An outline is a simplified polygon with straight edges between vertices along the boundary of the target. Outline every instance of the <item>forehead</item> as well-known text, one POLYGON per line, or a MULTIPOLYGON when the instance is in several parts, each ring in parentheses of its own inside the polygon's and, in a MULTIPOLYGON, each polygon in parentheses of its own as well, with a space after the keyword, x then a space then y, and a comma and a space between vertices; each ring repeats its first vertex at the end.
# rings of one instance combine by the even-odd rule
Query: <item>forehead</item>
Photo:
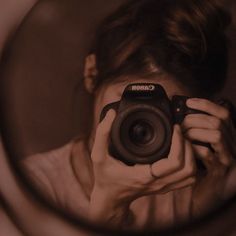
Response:
POLYGON ((122 76, 111 81, 105 86, 106 88, 107 93, 112 93, 117 92, 121 94, 122 94, 124 90, 129 84, 134 83, 151 83, 160 84, 166 91, 168 96, 171 97, 178 94, 179 95, 191 96, 191 94, 190 89, 187 88, 176 79, 172 76, 165 73, 161 73, 154 76, 147 77, 131 76, 122 76))

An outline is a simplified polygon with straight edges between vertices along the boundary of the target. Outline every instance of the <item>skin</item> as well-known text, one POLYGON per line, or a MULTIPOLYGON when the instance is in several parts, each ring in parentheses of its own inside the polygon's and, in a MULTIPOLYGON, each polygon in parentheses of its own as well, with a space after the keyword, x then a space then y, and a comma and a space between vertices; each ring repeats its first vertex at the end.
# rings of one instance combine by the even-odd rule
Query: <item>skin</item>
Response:
POLYGON ((190 115, 186 117, 182 125, 183 130, 187 139, 194 141, 195 140, 211 144, 214 152, 210 151, 207 147, 193 145, 196 155, 204 164, 207 170, 207 173, 205 177, 197 181, 194 191, 193 200, 193 209, 194 215, 199 215, 207 206, 209 210, 215 204, 220 203, 228 196, 232 194, 232 190, 235 191, 235 183, 232 183, 233 174, 235 170, 235 159, 236 151, 235 147, 236 135, 234 126, 230 117, 229 111, 223 107, 204 99, 195 99, 189 99, 187 103, 188 107, 206 112, 210 115, 200 114, 190 115), (208 190, 210 186, 211 191, 208 190))
POLYGON ((187 101, 187 106, 208 113, 207 115, 199 114, 190 115, 186 116, 181 126, 175 125, 172 140, 171 151, 167 157, 155 163, 151 167, 148 165, 142 165, 128 166, 110 156, 107 149, 110 131, 112 123, 116 115, 114 110, 110 110, 103 121, 99 125, 99 115, 103 107, 109 103, 120 100, 122 92, 127 84, 141 82, 160 83, 165 89, 170 99, 174 94, 191 96, 191 92, 187 88, 180 84, 172 77, 164 72, 161 72, 154 77, 143 79, 135 76, 127 78, 118 79, 115 83, 103 86, 97 91, 93 90, 93 82, 96 78, 96 59, 94 55, 90 55, 86 62, 85 73, 85 84, 90 92, 95 94, 95 103, 94 110, 95 116, 94 129, 96 133, 92 133, 90 141, 91 147, 91 156, 94 173, 94 183, 91 195, 90 214, 91 219, 102 224, 112 224, 116 227, 123 225, 129 218, 129 205, 136 199, 146 195, 155 194, 161 194, 194 185, 192 197, 192 213, 194 217, 202 214, 220 203, 228 195, 226 186, 229 181, 232 172, 235 168, 235 152, 234 143, 236 135, 230 116, 229 112, 226 108, 207 100, 194 98, 187 101), (197 177, 195 159, 199 158, 204 164, 207 170, 207 174, 203 177, 197 177), (191 144, 191 141, 198 141, 208 143, 212 146, 214 152, 206 147, 191 144))
MULTIPOLYGON (((94 125, 94 132, 90 141, 92 156, 92 161, 91 166, 94 167, 95 175, 89 177, 93 183, 89 188, 88 192, 92 193, 90 210, 91 214, 91 218, 98 222, 100 214, 108 213, 108 219, 104 219, 104 223, 112 220, 114 224, 120 223, 127 217, 128 213, 127 209, 130 201, 144 194, 162 193, 166 191, 174 190, 195 182, 194 188, 193 203, 194 214, 199 214, 212 203, 220 201, 232 193, 233 186, 235 187, 234 163, 235 151, 234 145, 235 141, 235 131, 229 116, 227 110, 210 102, 201 99, 188 101, 189 107, 208 112, 209 116, 203 115, 189 115, 184 121, 181 127, 175 127, 175 132, 173 138, 173 146, 172 150, 179 150, 173 154, 172 151, 168 158, 159 163, 152 166, 152 172, 158 177, 162 179, 162 185, 150 175, 150 168, 140 167, 134 167, 138 178, 134 180, 129 171, 122 163, 117 163, 107 154, 106 149, 109 130, 115 115, 114 112, 110 112, 102 124, 97 129, 98 121, 94 125), (195 179, 193 153, 194 151, 194 157, 200 158, 207 168, 207 175, 200 179, 195 179), (112 171, 107 172, 111 167, 115 169, 119 167, 119 172, 127 176, 122 176, 124 181, 129 180, 130 185, 135 182, 135 188, 128 189, 128 187, 122 185, 124 182, 119 182, 119 188, 115 189, 109 187, 113 187, 117 177, 112 171), (214 149, 215 153, 204 147, 196 146, 190 144, 190 140, 197 140, 210 143, 214 149), (175 183, 175 176, 176 172, 178 176, 186 176, 185 180, 175 183), (122 198, 114 199, 114 194, 111 189, 121 195, 122 198), (104 200, 113 204, 104 207, 104 200), (105 152, 101 152, 100 146, 104 148, 105 152), (96 207, 101 204, 100 210, 96 207), (169 173, 170 169, 175 173, 169 173), (104 179, 110 181, 104 183, 104 179), (192 180, 187 183, 187 179, 192 180), (211 191, 208 190, 210 185, 211 191)), ((3 147, 1 145, 0 166, 0 195, 11 214, 10 214, 16 221, 23 232, 27 235, 82 235, 83 233, 60 217, 43 206, 30 194, 21 182, 17 179, 12 170, 3 147), (42 219, 48 219, 43 222, 42 219)), ((5 44, 15 30, 18 24, 36 1, 29 0, 19 5, 17 1, 3 1, 3 4, 14 5, 18 4, 20 9, 19 13, 9 14, 5 7, 2 16, 3 25, 1 25, 3 32, 0 38, 0 55, 5 44)), ((96 70, 91 66, 91 71, 86 70, 87 76, 85 81, 88 91, 94 94, 92 78, 97 74, 96 70)), ((188 95, 188 91, 183 86, 177 91, 188 95)), ((97 104, 95 112, 99 113, 100 109, 97 104)), ((170 84, 166 88, 171 89, 170 84)), ((104 104, 109 101, 103 100, 104 104)), ((89 56, 90 59, 95 56, 89 56)), ((119 99, 119 96, 113 99, 119 99)))
MULTIPOLYGON (((186 103, 189 107, 208 112, 209 115, 191 115, 187 116, 181 126, 175 126, 170 153, 167 158, 155 163, 151 167, 146 165, 127 166, 111 157, 107 151, 107 143, 112 122, 116 114, 111 110, 102 122, 98 122, 99 113, 105 105, 119 99, 127 83, 132 82, 144 82, 143 78, 132 77, 129 81, 124 78, 117 83, 101 87, 100 90, 94 90, 93 82, 96 77, 95 63, 91 63, 87 61, 85 69, 85 84, 88 90, 94 94, 96 102, 94 106, 95 112, 93 132, 91 134, 88 151, 91 155, 89 170, 92 174, 86 177, 89 187, 87 191, 90 196, 89 217, 93 222, 116 227, 131 227, 136 224, 132 220, 129 206, 132 201, 146 195, 162 194, 171 191, 177 191, 191 185, 193 189, 192 200, 192 211, 194 216, 201 214, 212 205, 217 205, 219 201, 229 196, 235 188, 235 152, 233 144, 235 139, 235 132, 227 110, 220 106, 202 99, 191 99, 186 103), (207 169, 207 175, 200 178, 196 174, 195 158, 201 158, 207 169), (192 140, 196 140, 210 143, 215 151, 214 154, 204 147, 190 144, 192 140)), ((76 235, 80 232, 62 218, 39 203, 14 176, 4 152, 0 158, 1 164, 0 195, 10 210, 12 215, 17 221, 23 232, 30 235, 76 235), (47 218, 47 221, 41 221, 42 218, 47 218)), ((185 87, 177 83, 175 79, 166 74, 160 74, 156 77, 150 78, 149 82, 158 82, 167 90, 169 98, 175 94, 191 95, 185 87)), ((75 150, 73 166, 79 176, 79 167, 76 163, 79 153, 75 150)))

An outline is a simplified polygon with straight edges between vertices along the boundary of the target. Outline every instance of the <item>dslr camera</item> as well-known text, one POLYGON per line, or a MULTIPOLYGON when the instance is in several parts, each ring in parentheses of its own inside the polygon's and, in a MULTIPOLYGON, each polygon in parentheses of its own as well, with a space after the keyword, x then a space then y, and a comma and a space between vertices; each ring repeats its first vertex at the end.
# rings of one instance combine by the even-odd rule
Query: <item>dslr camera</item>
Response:
POLYGON ((172 138, 173 128, 173 124, 180 124, 187 114, 203 113, 202 112, 186 107, 186 100, 189 98, 185 96, 173 96, 172 100, 169 99, 163 87, 159 84, 141 83, 136 84, 129 84, 124 91, 121 100, 117 102, 109 104, 102 109, 100 120, 104 118, 108 110, 112 109, 116 110, 117 115, 112 125, 109 142, 109 154, 113 157, 123 162, 128 165, 141 164, 151 164, 163 158, 167 157, 170 150, 172 138))

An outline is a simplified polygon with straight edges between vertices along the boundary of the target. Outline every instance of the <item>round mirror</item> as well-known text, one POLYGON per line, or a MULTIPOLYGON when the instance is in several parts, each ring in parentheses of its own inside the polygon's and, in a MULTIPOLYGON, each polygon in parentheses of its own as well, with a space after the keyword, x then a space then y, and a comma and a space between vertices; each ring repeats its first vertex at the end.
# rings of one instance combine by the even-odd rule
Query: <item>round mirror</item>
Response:
MULTIPOLYGON (((236 191, 236 152, 234 142, 236 137, 235 86, 236 25, 233 13, 236 6, 232 1, 221 5, 212 1, 181 1, 177 3, 159 0, 121 1, 96 0, 84 2, 72 0, 60 1, 41 0, 34 6, 5 49, 1 63, 1 121, 3 142, 9 156, 18 180, 17 184, 32 205, 32 220, 42 210, 46 216, 55 217, 54 226, 68 224, 64 227, 73 235, 82 231, 81 227, 94 232, 101 232, 110 234, 155 232, 177 234, 189 232, 217 232, 227 226, 233 232, 233 210, 235 206, 234 196, 236 191), (107 105, 122 101, 122 108, 131 109, 134 104, 122 95, 129 84, 160 84, 167 94, 166 101, 161 94, 157 103, 148 101, 148 91, 143 87, 141 98, 133 97, 134 103, 145 103, 160 109, 172 121, 173 134, 169 153, 166 157, 150 165, 134 164, 130 165, 117 158, 112 158, 111 143, 109 137, 113 121, 120 113, 117 105, 107 112, 104 119, 100 119, 102 110, 107 105), (183 101, 183 123, 175 124, 172 98, 175 94, 190 98, 183 101), (198 111, 192 114, 190 109, 198 111)), ((24 216, 13 211, 13 216, 22 227, 23 232, 31 232, 24 224, 24 216)), ((141 133, 145 139, 151 138, 143 131, 135 127, 130 139, 141 141, 135 133, 141 133)), ((157 137, 153 130, 150 130, 151 135, 157 137)), ((144 123, 148 131, 152 128, 144 123)), ((11 199, 7 194, 2 196, 11 199)))

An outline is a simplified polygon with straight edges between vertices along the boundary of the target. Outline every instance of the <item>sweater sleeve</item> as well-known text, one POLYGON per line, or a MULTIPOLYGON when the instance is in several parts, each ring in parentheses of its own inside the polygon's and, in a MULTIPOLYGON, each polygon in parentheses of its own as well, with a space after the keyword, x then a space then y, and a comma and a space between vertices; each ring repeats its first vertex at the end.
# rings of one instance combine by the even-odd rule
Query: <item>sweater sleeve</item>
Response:
POLYGON ((57 194, 55 188, 53 184, 53 179, 52 179, 60 166, 69 156, 71 151, 71 143, 57 149, 42 153, 35 154, 31 156, 27 157, 21 161, 21 165, 23 172, 29 181, 30 184, 32 182, 34 188, 44 195, 44 197, 48 198, 52 201, 57 201, 57 194))

